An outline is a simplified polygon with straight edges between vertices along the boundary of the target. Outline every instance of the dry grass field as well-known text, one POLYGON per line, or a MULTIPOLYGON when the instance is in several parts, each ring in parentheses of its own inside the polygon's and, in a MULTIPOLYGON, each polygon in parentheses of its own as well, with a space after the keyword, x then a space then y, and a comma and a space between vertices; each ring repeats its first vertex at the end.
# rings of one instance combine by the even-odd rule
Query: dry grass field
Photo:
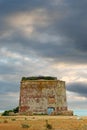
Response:
POLYGON ((0 116, 0 130, 87 130, 87 117, 82 117, 72 116, 74 117, 68 116, 14 116, 4 117, 0 116))

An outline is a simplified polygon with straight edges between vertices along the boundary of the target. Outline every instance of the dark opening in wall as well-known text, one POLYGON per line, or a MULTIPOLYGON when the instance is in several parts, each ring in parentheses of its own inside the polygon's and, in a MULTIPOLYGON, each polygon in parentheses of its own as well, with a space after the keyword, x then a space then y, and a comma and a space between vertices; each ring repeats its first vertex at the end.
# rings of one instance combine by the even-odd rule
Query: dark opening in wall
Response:
POLYGON ((54 107, 48 107, 47 112, 48 116, 49 115, 56 110, 55 109, 54 107))

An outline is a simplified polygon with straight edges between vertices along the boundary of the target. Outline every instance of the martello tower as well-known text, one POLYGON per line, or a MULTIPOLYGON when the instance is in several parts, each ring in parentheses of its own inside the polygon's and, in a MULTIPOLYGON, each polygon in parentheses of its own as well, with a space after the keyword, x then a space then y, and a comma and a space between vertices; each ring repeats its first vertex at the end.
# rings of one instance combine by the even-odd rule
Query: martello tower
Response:
POLYGON ((60 114, 64 112, 68 112, 67 108, 66 91, 65 83, 64 81, 56 80, 58 79, 54 77, 44 76, 46 77, 42 76, 38 76, 40 77, 23 77, 21 81, 20 88, 20 96, 19 109, 19 113, 22 114, 30 113, 35 114, 60 114))

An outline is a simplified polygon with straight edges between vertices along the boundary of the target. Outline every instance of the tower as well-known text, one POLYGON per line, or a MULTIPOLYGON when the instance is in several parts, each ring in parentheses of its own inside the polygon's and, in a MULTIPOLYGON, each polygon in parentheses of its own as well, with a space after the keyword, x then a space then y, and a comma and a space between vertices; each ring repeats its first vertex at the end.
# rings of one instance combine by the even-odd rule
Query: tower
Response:
POLYGON ((19 109, 19 113, 22 114, 26 113, 39 114, 56 114, 54 115, 60 114, 64 112, 68 112, 67 108, 66 91, 65 82, 63 81, 57 80, 57 78, 53 77, 27 77, 25 78, 26 77, 22 78, 20 88, 20 96, 19 109))

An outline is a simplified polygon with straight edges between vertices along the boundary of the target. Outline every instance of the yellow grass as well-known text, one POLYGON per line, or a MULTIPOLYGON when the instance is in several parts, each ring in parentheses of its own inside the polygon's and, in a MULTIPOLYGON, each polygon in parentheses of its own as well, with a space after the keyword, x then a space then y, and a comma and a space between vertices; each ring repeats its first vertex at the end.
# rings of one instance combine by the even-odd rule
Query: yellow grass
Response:
POLYGON ((83 117, 79 118, 76 116, 70 117, 72 116, 23 116, 3 117, 0 116, 0 130, 50 130, 46 128, 46 119, 51 126, 52 126, 53 130, 87 130, 87 117, 83 117), (22 124, 23 126, 23 124, 26 125, 30 126, 27 128, 23 128, 22 124))

